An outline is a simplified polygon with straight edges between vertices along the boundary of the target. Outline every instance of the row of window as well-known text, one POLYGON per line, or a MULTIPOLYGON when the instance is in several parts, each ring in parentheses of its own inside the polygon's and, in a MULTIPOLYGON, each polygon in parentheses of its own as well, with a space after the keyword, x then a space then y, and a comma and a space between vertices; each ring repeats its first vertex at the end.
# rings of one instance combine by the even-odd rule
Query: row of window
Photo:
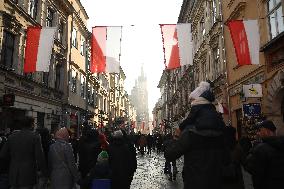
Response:
POLYGON ((272 39, 274 38, 284 31, 284 27, 283 12, 282 0, 270 0, 267 2, 268 10, 268 14, 270 30, 270 38, 272 39))
MULTIPOLYGON (((28 13, 33 19, 37 20, 39 5, 39 0, 29 0, 28 5, 28 13)), ((56 19, 55 15, 55 11, 52 7, 48 7, 47 10, 46 14, 45 23, 46 27, 54 27, 55 25, 55 19, 56 19)), ((59 41, 59 42, 63 43, 64 30, 65 30, 64 22, 60 19, 59 20, 58 25, 57 38, 59 41)), ((14 0, 14 2, 18 4, 18 0, 14 0)))
POLYGON ((211 11, 209 12, 205 11, 205 15, 201 18, 199 23, 199 27, 195 33, 193 37, 194 43, 195 41, 195 46, 197 47, 198 40, 200 42, 202 42, 206 33, 206 25, 205 25, 208 20, 208 19, 205 18, 211 18, 211 25, 213 26, 217 21, 218 13, 218 9, 217 5, 218 1, 216 0, 212 0, 208 6, 209 9, 207 9, 211 11))
MULTIPOLYGON (((74 27, 72 31, 72 46, 76 48, 77 50, 78 48, 78 41, 77 36, 78 38, 78 32, 76 28, 74 27)), ((85 54, 86 46, 85 39, 81 34, 80 39, 80 53, 83 57, 85 54)))
POLYGON ((79 91, 80 96, 83 98, 87 98, 89 104, 94 106, 97 104, 95 100, 97 96, 97 92, 89 83, 86 89, 86 77, 82 74, 80 74, 80 79, 78 74, 79 73, 74 70, 76 69, 72 69, 71 74, 70 88, 71 92, 75 93, 76 95, 79 91), (78 89, 78 83, 80 83, 80 88, 78 92, 78 89))
MULTIPOLYGON (((17 66, 15 65, 14 67, 13 62, 14 62, 13 57, 14 59, 15 40, 16 36, 13 34, 4 30, 3 34, 3 38, 2 51, 1 55, 0 65, 8 69, 12 69, 17 66)), ((55 88, 59 90, 62 90, 60 89, 61 83, 60 84, 61 77, 61 69, 62 69, 60 64, 56 63, 55 70, 55 88)), ((44 85, 49 86, 49 73, 43 73, 42 76, 42 81, 44 85)), ((33 74, 26 74, 27 77, 31 79, 33 78, 33 74)))

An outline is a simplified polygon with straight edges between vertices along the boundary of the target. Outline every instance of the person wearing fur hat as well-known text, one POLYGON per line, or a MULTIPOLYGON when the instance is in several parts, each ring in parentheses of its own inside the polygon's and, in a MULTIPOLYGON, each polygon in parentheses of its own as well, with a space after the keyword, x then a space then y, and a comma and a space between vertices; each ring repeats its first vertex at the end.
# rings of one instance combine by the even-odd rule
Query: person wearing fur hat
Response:
POLYGON ((216 110, 215 106, 213 104, 215 98, 210 88, 210 83, 206 82, 201 82, 197 88, 190 94, 192 101, 190 115, 178 126, 183 133, 177 139, 166 147, 164 157, 170 161, 174 161, 184 155, 184 163, 183 172, 184 188, 205 189, 218 189, 222 187, 222 169, 224 165, 224 157, 227 157, 227 152, 225 147, 223 129, 225 128, 225 124, 222 118, 216 110))
MULTIPOLYGON (((206 82, 200 82, 199 86, 190 94, 190 99, 192 100, 191 105, 191 110, 188 116, 179 126, 180 130, 183 131, 186 127, 190 126, 194 126, 197 130, 203 130, 207 129, 214 130, 221 130, 225 125, 222 118, 218 112, 217 112, 215 107, 212 103, 215 101, 215 97, 210 87, 210 83, 206 82)), ((193 129, 195 128, 190 128, 193 129)))

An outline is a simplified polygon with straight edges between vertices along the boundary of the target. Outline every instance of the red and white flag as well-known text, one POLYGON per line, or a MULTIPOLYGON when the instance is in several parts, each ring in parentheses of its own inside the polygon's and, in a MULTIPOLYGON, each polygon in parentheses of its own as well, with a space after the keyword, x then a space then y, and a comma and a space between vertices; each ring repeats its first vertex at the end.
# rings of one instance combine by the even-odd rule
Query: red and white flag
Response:
POLYGON ((218 102, 218 112, 222 114, 228 114, 229 112, 229 111, 223 104, 223 103, 218 102))
POLYGON ((136 122, 134 121, 132 121, 132 127, 133 129, 136 128, 136 124, 135 126, 136 122))
POLYGON ((37 27, 28 27, 27 30, 27 36, 25 54, 24 73, 29 73, 38 71, 49 72, 49 68, 52 51, 56 29, 55 27, 49 27, 45 28, 37 27))
POLYGON ((260 38, 258 22, 257 20, 249 20, 245 21, 241 20, 233 20, 227 23, 229 28, 235 51, 238 63, 238 65, 242 66, 243 65, 255 65, 259 64, 259 58, 260 38))
POLYGON ((162 34, 164 53, 164 58, 166 69, 173 69, 186 65, 193 65, 193 46, 191 28, 191 24, 187 23, 182 23, 184 24, 168 24, 164 25, 162 24, 160 25, 162 34))
POLYGON ((122 27, 108 26, 109 27, 103 26, 97 26, 92 28, 92 35, 91 58, 91 64, 90 69, 92 73, 119 73, 120 71, 120 63, 121 47, 121 43, 122 27))

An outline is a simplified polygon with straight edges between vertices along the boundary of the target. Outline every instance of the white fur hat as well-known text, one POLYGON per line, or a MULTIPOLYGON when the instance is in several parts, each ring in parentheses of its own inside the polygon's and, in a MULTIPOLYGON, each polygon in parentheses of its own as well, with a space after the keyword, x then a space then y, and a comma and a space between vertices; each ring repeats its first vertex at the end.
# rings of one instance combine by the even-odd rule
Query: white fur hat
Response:
POLYGON ((192 91, 189 98, 191 99, 195 99, 199 97, 202 93, 208 90, 210 90, 210 83, 203 81, 201 81, 198 86, 194 91, 192 91))

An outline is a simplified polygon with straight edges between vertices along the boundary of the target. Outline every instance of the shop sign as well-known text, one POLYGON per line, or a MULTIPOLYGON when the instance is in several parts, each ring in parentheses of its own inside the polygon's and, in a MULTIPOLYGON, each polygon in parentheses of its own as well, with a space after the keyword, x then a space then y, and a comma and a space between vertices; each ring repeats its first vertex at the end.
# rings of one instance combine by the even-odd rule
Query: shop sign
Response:
POLYGON ((247 104, 243 104, 243 112, 245 117, 257 117, 261 116, 261 104, 259 103, 251 103, 247 104))
POLYGON ((244 97, 259 98, 263 96, 262 93, 262 88, 261 84, 251 84, 249 85, 243 85, 243 89, 244 97))

